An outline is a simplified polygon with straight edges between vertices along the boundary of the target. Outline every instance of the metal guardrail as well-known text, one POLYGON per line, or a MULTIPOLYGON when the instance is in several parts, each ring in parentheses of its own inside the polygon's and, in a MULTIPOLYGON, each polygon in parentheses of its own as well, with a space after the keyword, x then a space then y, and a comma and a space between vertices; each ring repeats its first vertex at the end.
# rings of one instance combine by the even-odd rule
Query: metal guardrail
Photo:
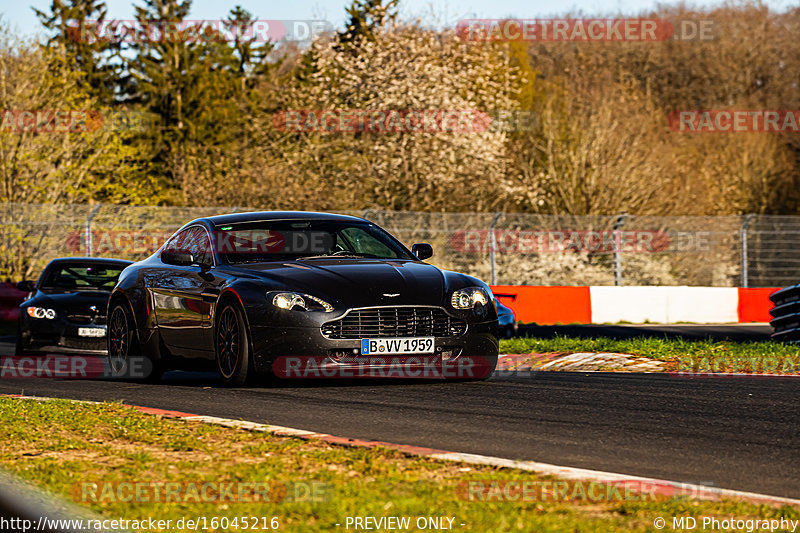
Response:
POLYGON ((769 296, 774 305, 770 313, 773 318, 770 323, 774 330, 772 339, 787 342, 800 342, 800 285, 794 285, 775 292, 769 296))
POLYGON ((89 521, 103 521, 104 518, 74 504, 53 496, 30 485, 5 472, 0 471, 0 531, 7 533, 33 533, 86 533, 90 531, 94 533, 113 533, 119 530, 104 529, 99 530, 89 526, 89 521), (83 530, 75 527, 76 521, 84 525, 83 530))

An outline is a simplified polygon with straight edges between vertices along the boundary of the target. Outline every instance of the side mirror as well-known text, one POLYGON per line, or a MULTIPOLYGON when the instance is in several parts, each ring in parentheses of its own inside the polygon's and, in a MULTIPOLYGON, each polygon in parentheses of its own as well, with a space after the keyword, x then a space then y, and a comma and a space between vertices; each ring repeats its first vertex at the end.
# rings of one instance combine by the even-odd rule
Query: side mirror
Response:
POLYGON ((24 292, 33 292, 35 289, 35 281, 25 280, 17 283, 16 286, 17 289, 24 292))
POLYGON ((412 245, 412 253, 420 260, 424 260, 432 257, 433 253, 433 249, 431 245, 427 243, 417 243, 412 245))
POLYGON ((166 264, 177 266, 190 266, 195 264, 194 257, 190 252, 180 251, 163 251, 161 254, 161 261, 166 264))

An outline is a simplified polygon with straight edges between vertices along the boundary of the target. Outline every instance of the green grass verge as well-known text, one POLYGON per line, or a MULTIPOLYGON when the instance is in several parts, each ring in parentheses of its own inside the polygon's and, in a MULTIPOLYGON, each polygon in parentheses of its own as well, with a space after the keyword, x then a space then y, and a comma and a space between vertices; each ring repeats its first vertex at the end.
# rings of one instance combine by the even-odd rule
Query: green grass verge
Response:
POLYGON ((523 502, 469 502, 459 484, 469 480, 525 481, 550 479, 521 471, 484 467, 413 457, 384 448, 368 449, 337 446, 318 441, 308 441, 143 414, 119 403, 83 404, 59 400, 41 402, 0 397, 0 461, 4 467, 23 478, 88 507, 109 518, 178 520, 183 517, 278 517, 281 531, 344 530, 346 516, 454 516, 454 529, 465 531, 651 531, 656 517, 717 515, 747 518, 800 518, 798 509, 732 501, 696 502, 684 497, 621 501, 553 501, 549 498, 523 502), (121 502, 109 497, 100 502, 83 502, 80 493, 81 483, 134 482, 279 482, 294 487, 313 482, 325 484, 327 497, 314 501, 285 500, 269 503, 171 503, 121 502))
POLYGON ((555 337, 551 338, 517 338, 500 341, 500 353, 527 354, 593 352, 605 352, 631 354, 668 362, 667 370, 678 370, 716 372, 773 372, 787 374, 800 372, 800 346, 767 341, 734 342, 730 341, 696 340, 649 337, 641 337, 623 340, 604 338, 590 338, 555 337))

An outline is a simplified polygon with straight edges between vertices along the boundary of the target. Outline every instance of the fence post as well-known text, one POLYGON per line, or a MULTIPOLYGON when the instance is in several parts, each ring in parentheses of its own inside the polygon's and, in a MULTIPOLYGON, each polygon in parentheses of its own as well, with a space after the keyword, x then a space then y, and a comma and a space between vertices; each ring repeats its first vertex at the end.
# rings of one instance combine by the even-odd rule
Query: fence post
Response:
POLYGON ((621 241, 619 229, 624 225, 626 216, 628 216, 626 212, 622 212, 617 218, 613 226, 614 238, 614 266, 615 286, 621 286, 623 281, 622 276, 621 243, 621 241))
POLYGON ((741 254, 741 283, 743 288, 747 288, 749 284, 748 261, 748 254, 747 231, 750 223, 755 216, 755 214, 747 214, 740 230, 741 254))
POLYGON ((491 276, 491 285, 497 285, 496 272, 496 259, 495 250, 496 246, 495 231, 496 225, 503 213, 501 212, 497 212, 490 225, 490 233, 489 248, 490 254, 491 276))
POLYGON ((102 204, 97 204, 92 210, 87 217, 85 224, 85 239, 86 253, 87 257, 92 257, 93 251, 93 241, 92 237, 91 224, 94 217, 95 217, 102 206, 102 204))

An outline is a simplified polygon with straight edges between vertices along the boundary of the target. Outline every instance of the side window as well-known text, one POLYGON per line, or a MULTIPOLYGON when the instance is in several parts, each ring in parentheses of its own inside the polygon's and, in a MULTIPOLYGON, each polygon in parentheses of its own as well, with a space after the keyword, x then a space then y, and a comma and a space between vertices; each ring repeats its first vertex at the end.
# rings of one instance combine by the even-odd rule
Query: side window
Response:
POLYGON ((174 236, 165 246, 165 250, 174 251, 182 251, 191 253, 197 263, 209 266, 213 264, 213 259, 210 242, 206 231, 202 227, 194 226, 182 231, 174 236))
POLYGON ((188 251, 186 244, 188 241, 192 228, 188 228, 173 236, 167 243, 164 248, 164 251, 170 251, 174 252, 179 251, 188 251))
POLYGON ((197 262, 203 265, 209 266, 213 266, 213 256, 209 239, 207 232, 202 227, 194 227, 195 235, 193 241, 193 250, 192 252, 195 257, 197 262))

